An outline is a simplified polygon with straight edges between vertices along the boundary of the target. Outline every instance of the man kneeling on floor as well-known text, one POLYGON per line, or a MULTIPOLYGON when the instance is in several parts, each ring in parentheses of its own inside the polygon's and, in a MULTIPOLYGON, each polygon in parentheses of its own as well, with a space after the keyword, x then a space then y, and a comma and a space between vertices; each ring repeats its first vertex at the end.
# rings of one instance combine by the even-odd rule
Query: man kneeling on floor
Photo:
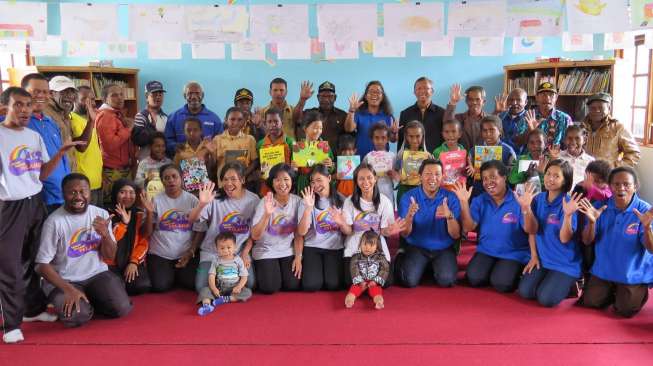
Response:
POLYGON ((43 287, 50 301, 54 306, 59 318, 66 327, 76 327, 84 324, 91 319, 95 311, 109 317, 123 317, 131 311, 132 306, 121 279, 109 270, 101 258, 114 258, 117 247, 110 225, 109 212, 89 204, 90 198, 89 178, 81 174, 74 173, 66 176, 61 183, 64 196, 64 205, 51 214, 45 222, 42 233, 40 249, 36 258, 37 270, 45 280, 43 287))

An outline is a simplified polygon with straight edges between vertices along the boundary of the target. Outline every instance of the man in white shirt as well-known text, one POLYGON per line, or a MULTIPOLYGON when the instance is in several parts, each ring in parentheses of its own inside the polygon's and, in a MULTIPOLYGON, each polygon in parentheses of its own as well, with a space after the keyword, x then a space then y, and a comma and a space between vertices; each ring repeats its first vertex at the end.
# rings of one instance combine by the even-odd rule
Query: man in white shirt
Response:
POLYGON ((45 280, 43 288, 63 324, 67 327, 75 327, 83 325, 91 319, 96 311, 106 316, 115 318, 127 315, 131 311, 132 306, 122 281, 116 274, 110 271, 103 259, 115 259, 117 245, 111 227, 111 220, 106 210, 90 205, 90 185, 87 177, 78 173, 71 173, 63 179, 64 205, 52 213, 44 223, 41 238, 41 244, 36 258, 37 270, 45 280))

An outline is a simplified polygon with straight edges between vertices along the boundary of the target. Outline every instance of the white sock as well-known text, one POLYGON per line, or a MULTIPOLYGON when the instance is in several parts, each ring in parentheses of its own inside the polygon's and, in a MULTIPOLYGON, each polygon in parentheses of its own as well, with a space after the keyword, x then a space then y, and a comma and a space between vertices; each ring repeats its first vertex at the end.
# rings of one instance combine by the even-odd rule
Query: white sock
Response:
POLYGON ((58 317, 57 315, 48 313, 49 312, 45 311, 33 317, 23 317, 23 322, 33 322, 37 321, 44 322, 53 322, 57 321, 58 317))
POLYGON ((25 340, 22 331, 19 329, 15 329, 13 330, 8 332, 3 335, 3 341, 6 343, 17 343, 25 340))

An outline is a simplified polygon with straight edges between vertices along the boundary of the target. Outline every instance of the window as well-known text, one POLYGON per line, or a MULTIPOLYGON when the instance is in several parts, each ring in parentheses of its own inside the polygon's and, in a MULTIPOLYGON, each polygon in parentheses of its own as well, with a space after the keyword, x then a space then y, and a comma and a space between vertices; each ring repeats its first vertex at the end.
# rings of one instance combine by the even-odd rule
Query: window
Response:
POLYGON ((645 42, 644 35, 637 35, 634 47, 620 51, 623 59, 619 68, 615 70, 615 78, 614 105, 613 116, 622 121, 640 143, 647 144, 652 142, 651 129, 651 120, 653 116, 651 112, 652 105, 649 101, 651 97, 651 63, 653 52, 645 42))

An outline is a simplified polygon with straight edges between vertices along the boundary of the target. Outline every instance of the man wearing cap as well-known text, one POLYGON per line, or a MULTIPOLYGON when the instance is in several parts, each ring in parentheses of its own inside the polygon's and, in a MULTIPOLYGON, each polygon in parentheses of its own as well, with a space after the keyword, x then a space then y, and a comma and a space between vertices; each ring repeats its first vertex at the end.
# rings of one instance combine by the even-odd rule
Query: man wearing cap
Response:
POLYGON ((622 123, 610 115, 610 111, 612 99, 608 93, 601 92, 590 96, 587 101, 589 112, 582 123, 588 133, 586 147, 587 153, 593 156, 597 159, 605 160, 611 163, 613 167, 624 166, 636 167, 641 157, 641 153, 637 143, 631 134, 622 123))
POLYGON ((134 122, 134 127, 132 131, 132 141, 136 146, 140 147, 140 151, 138 155, 139 160, 146 159, 149 155, 149 146, 152 141, 152 137, 155 132, 164 132, 168 118, 168 116, 162 109, 165 91, 161 82, 157 81, 150 81, 146 84, 145 91, 145 95, 147 103, 146 108, 135 115, 134 122))
POLYGON ((549 82, 544 82, 539 85, 536 94, 536 99, 537 107, 535 115, 537 122, 538 128, 542 130, 547 136, 546 144, 547 148, 552 146, 561 144, 565 132, 568 125, 572 123, 571 117, 566 113, 556 109, 555 107, 558 96, 556 86, 549 82))
MULTIPOLYGON (((48 103, 43 112, 50 117, 57 125, 60 128, 62 139, 64 143, 72 140, 71 120, 70 115, 74 107, 77 96, 77 89, 72 80, 64 76, 55 76, 49 81, 50 97, 48 103)), ((67 155, 69 165, 72 172, 76 167, 75 153, 75 149, 70 149, 67 155)))
POLYGON ((263 119, 258 110, 253 113, 251 109, 253 105, 253 94, 249 89, 241 88, 236 91, 234 98, 234 106, 239 108, 243 111, 246 123, 243 128, 243 133, 251 135, 257 142, 265 136, 265 131, 261 123, 263 119))
MULTIPOLYGON (((335 102, 337 98, 335 87, 333 83, 326 81, 319 85, 317 98, 319 103, 319 107, 303 110, 298 116, 298 120, 302 120, 303 114, 312 111, 317 111, 323 116, 323 127, 322 138, 328 141, 330 146, 333 151, 337 151, 339 144, 339 137, 346 134, 354 135, 345 131, 344 125, 347 115, 345 111, 335 107, 335 102)), ((300 99, 298 106, 304 107, 305 100, 300 99)), ((307 91, 305 82, 302 86, 305 91, 307 91)))
POLYGON ((184 124, 187 119, 192 117, 200 120, 202 127, 203 137, 206 139, 211 139, 215 136, 221 134, 224 130, 223 123, 217 114, 208 109, 203 103, 204 93, 202 86, 198 82, 192 81, 184 86, 183 93, 186 103, 183 107, 172 113, 168 118, 164 132, 166 137, 166 149, 168 156, 173 157, 175 153, 177 144, 181 144, 186 142, 186 137, 184 131, 184 124))
MULTIPOLYGON (((431 152, 443 143, 442 132, 442 126, 445 110, 441 107, 432 103, 433 89, 433 83, 428 77, 419 77, 414 84, 414 94, 416 98, 416 103, 402 111, 400 115, 399 122, 400 127, 404 126, 409 122, 415 120, 422 122, 425 129, 425 140, 427 151, 431 152)), ((403 140, 403 129, 400 128, 397 142, 398 146, 402 146, 403 140)))

